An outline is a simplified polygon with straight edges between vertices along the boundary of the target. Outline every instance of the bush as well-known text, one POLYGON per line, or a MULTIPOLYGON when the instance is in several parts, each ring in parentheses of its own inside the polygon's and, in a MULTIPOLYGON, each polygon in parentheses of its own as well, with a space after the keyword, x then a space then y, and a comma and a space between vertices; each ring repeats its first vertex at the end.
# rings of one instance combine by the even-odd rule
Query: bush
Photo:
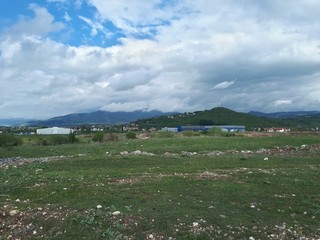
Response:
POLYGON ((136 137, 136 132, 130 131, 126 133, 126 138, 129 139, 135 139, 136 137))
POLYGON ((39 145, 45 146, 49 145, 49 142, 47 138, 42 137, 38 137, 36 142, 38 146, 39 145))
POLYGON ((51 137, 50 135, 49 141, 50 145, 58 145, 65 144, 69 143, 69 140, 67 136, 61 135, 52 135, 51 137))
POLYGON ((224 132, 223 131, 221 128, 217 127, 213 127, 209 129, 208 132, 209 135, 220 135, 224 132))
POLYGON ((69 136, 63 135, 48 135, 46 136, 42 136, 37 138, 37 144, 40 145, 44 146, 51 145, 59 145, 71 143, 70 142, 69 136))
POLYGON ((0 147, 10 147, 22 145, 22 139, 12 134, 4 133, 5 134, 0 134, 0 147))
POLYGON ((113 133, 109 133, 107 136, 107 141, 111 142, 115 142, 118 141, 118 135, 117 135, 113 133))
POLYGON ((202 134, 200 132, 192 131, 184 131, 182 132, 183 136, 190 137, 200 136, 202 134))
POLYGON ((68 136, 68 139, 69 143, 78 143, 79 141, 79 140, 74 132, 70 132, 68 136))
POLYGON ((105 134, 104 132, 98 132, 96 133, 95 133, 92 139, 94 142, 98 142, 100 143, 104 142, 105 134))
POLYGON ((162 132, 152 133, 151 136, 155 138, 171 138, 175 136, 175 133, 173 132, 167 131, 162 132))
POLYGON ((224 131, 220 128, 216 127, 214 127, 208 130, 208 132, 209 135, 215 136, 228 137, 233 137, 237 135, 233 132, 228 132, 224 131))

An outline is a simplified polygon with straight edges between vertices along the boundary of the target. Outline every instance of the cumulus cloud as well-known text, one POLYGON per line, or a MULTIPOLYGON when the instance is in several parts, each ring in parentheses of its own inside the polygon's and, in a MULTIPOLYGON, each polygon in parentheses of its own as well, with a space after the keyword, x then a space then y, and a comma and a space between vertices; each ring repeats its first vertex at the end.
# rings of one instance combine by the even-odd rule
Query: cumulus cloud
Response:
MULTIPOLYGON (((107 40, 111 31, 105 23, 111 21, 115 29, 124 33, 112 47, 92 46, 74 46, 50 39, 50 33, 58 32, 66 27, 64 23, 58 22, 48 10, 38 5, 30 5, 35 17, 21 17, 18 22, 0 33, 0 88, 2 89, 0 110, 1 116, 45 118, 90 109, 101 109, 111 111, 147 109, 155 109, 165 111, 189 111, 205 109, 221 106, 244 112, 254 110, 264 111, 320 109, 320 33, 316 23, 320 21, 319 13, 318 2, 309 0, 293 1, 269 1, 265 2, 249 1, 245 4, 241 1, 206 0, 202 1, 183 0, 179 1, 144 0, 131 1, 117 0, 104 1, 100 0, 88 0, 97 12, 91 17, 79 14, 79 19, 91 29, 91 38, 101 32, 107 40)), ((78 1, 80 8, 84 1, 78 1)))
POLYGON ((115 0, 106 1, 102 0, 89 0, 92 6, 96 7, 101 17, 108 20, 113 22, 116 27, 124 31, 124 33, 128 35, 143 34, 153 34, 152 31, 157 31, 158 27, 163 25, 167 25, 174 19, 178 18, 184 14, 183 8, 184 9, 188 8, 184 5, 180 5, 178 1, 172 1, 170 4, 168 1, 154 0, 141 0, 137 1, 115 0))

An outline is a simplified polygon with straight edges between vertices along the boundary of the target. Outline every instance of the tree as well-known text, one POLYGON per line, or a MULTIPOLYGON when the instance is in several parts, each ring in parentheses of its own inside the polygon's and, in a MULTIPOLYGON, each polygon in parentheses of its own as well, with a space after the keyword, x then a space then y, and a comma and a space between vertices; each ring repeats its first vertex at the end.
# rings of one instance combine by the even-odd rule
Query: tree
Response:
POLYGON ((200 120, 199 121, 199 125, 202 126, 210 126, 214 124, 215 123, 211 120, 206 119, 202 119, 200 120))

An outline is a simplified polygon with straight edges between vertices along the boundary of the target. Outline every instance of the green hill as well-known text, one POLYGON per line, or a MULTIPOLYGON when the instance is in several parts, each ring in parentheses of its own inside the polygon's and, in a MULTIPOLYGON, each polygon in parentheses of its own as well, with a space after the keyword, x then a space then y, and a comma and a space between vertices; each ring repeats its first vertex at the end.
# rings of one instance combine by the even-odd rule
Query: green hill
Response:
POLYGON ((165 116, 160 116, 136 121, 137 124, 146 128, 151 127, 161 128, 162 127, 174 127, 184 125, 245 125, 248 130, 255 128, 262 127, 268 127, 287 126, 286 122, 282 120, 276 119, 272 119, 264 117, 260 117, 254 116, 250 114, 237 112, 226 108, 221 107, 217 107, 210 110, 199 111, 190 113, 184 113, 165 116))

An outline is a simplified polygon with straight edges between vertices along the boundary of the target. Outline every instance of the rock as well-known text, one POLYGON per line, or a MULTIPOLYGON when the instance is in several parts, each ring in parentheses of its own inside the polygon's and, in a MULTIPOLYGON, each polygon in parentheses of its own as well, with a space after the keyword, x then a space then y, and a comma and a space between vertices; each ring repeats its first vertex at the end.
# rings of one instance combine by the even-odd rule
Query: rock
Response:
POLYGON ((122 151, 124 152, 120 152, 120 155, 124 156, 128 156, 129 155, 128 151, 122 151))
POLYGON ((184 156, 190 157, 194 155, 194 153, 185 151, 183 151, 182 150, 181 155, 184 156))
POLYGON ((13 209, 15 210, 11 210, 9 213, 10 216, 14 216, 18 214, 20 211, 17 209, 13 209))
POLYGON ((214 151, 210 152, 204 155, 211 156, 219 156, 225 154, 223 152, 219 151, 214 151))
POLYGON ((168 152, 165 152, 163 155, 166 157, 177 157, 177 154, 168 152))
POLYGON ((141 155, 143 153, 139 150, 135 150, 137 151, 134 151, 130 154, 135 155, 141 155))
POLYGON ((155 156, 155 154, 143 151, 141 154, 145 156, 155 156))
POLYGON ((155 237, 151 234, 149 234, 148 238, 151 239, 153 239, 155 237))
POLYGON ((193 227, 198 227, 199 225, 199 223, 197 222, 193 222, 192 226, 193 224, 193 227))
POLYGON ((120 215, 120 211, 115 211, 111 213, 113 214, 111 215, 115 216, 120 215))

